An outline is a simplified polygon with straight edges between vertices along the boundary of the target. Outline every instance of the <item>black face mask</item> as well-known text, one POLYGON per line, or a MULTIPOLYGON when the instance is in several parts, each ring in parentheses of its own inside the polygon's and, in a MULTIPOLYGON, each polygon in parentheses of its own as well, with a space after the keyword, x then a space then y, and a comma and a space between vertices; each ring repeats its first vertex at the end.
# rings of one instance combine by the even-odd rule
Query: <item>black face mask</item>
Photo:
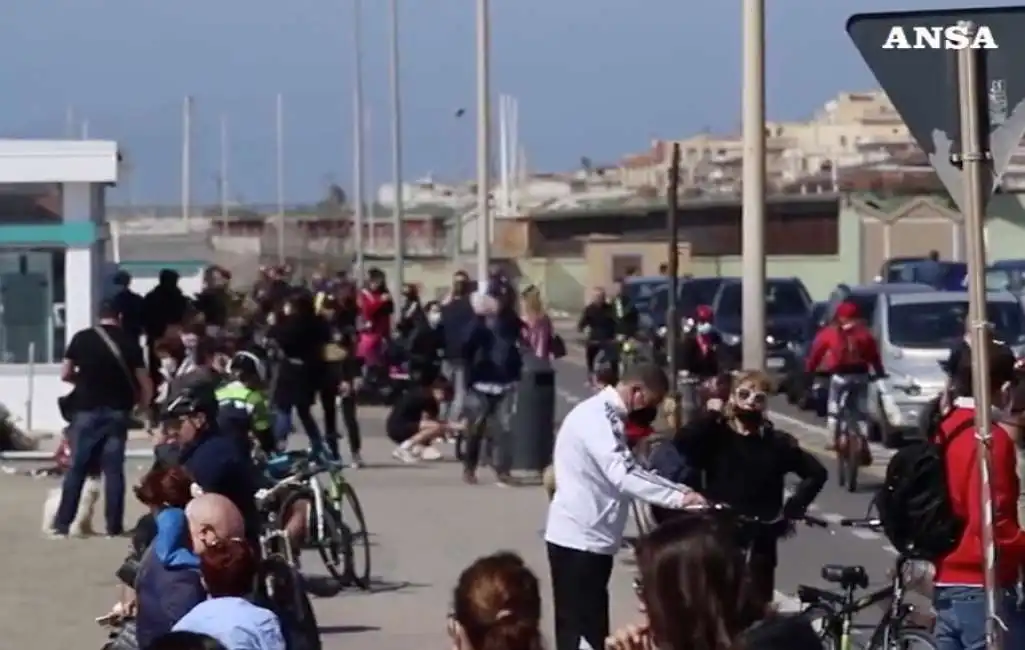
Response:
POLYGON ((457 296, 462 296, 466 295, 467 291, 467 282, 460 281, 453 284, 453 293, 457 296))
POLYGON ((649 406, 631 411, 626 418, 632 423, 644 427, 650 426, 658 416, 658 407, 654 406, 649 406))
POLYGON ((760 410, 746 409, 741 409, 737 408, 734 413, 735 417, 742 423, 747 426, 753 426, 761 424, 764 419, 764 412, 760 410))

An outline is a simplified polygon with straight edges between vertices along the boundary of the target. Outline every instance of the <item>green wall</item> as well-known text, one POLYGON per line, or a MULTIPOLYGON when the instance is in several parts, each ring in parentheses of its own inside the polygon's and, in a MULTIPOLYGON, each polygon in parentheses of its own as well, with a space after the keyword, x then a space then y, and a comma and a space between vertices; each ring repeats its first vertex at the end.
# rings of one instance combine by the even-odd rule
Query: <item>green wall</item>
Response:
POLYGON ((993 197, 987 211, 987 257, 989 262, 1004 259, 1018 259, 1025 258, 1025 206, 1025 194, 1001 194, 993 197))

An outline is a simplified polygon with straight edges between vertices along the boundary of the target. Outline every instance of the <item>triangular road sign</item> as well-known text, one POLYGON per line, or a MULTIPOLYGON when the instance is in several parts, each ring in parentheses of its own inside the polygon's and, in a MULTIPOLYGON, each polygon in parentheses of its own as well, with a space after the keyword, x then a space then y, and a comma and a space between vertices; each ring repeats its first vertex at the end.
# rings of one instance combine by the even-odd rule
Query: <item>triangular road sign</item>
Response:
POLYGON ((979 27, 979 39, 970 44, 981 48, 985 59, 983 96, 988 98, 988 110, 983 110, 984 131, 988 129, 991 158, 990 173, 994 190, 1025 134, 1025 19, 1025 7, 989 8, 857 14, 848 20, 846 29, 862 56, 936 171, 939 178, 959 208, 964 212, 964 193, 961 169, 951 161, 951 155, 960 152, 960 129, 957 58, 958 47, 968 44, 956 27, 960 21, 970 21, 979 27))

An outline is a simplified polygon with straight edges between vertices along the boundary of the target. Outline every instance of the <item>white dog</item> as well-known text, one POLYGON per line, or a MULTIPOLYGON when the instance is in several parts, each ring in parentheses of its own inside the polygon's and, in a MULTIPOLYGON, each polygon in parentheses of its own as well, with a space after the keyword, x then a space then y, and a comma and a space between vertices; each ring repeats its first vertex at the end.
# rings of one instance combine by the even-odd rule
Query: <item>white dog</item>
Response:
MULTIPOLYGON (((95 509, 100 497, 101 487, 101 479, 97 477, 87 477, 79 501, 76 515, 69 529, 69 535, 77 537, 84 537, 95 533, 92 523, 95 509)), ((42 530, 44 534, 52 532, 54 528, 57 511, 60 503, 62 492, 62 487, 55 487, 50 490, 43 507, 42 530)))

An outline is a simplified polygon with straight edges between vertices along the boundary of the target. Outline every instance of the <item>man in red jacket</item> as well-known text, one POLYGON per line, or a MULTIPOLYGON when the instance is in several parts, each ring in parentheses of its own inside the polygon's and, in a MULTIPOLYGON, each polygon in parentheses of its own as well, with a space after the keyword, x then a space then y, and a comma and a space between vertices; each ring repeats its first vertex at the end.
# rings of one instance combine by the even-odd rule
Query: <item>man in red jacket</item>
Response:
MULTIPOLYGON (((972 396, 972 366, 969 355, 964 355, 954 373, 955 388, 960 397, 955 400, 953 410, 944 417, 937 433, 937 440, 946 442, 945 460, 948 491, 954 512, 966 522, 964 532, 957 548, 936 562, 934 605, 937 616, 935 632, 938 650, 973 650, 985 648, 984 550, 981 533, 984 524, 981 505, 982 489, 979 472, 978 444, 975 426, 962 427, 975 418, 975 402, 972 396)), ((1025 616, 1017 606, 1016 585, 1020 569, 1025 561, 1025 536, 1018 522, 1017 503, 1019 491, 1014 444, 1003 425, 992 424, 990 483, 993 511, 993 536, 997 555, 996 567, 998 616, 1007 629, 1002 648, 1025 648, 1025 616)), ((988 384, 994 406, 1001 410, 1009 401, 1014 374, 1015 358, 1009 348, 990 343, 988 384)))
POLYGON ((870 329, 860 319, 856 303, 845 301, 837 306, 834 323, 821 329, 815 337, 806 360, 806 373, 822 371, 830 373, 827 426, 834 434, 834 444, 837 444, 842 404, 852 414, 849 419, 858 423, 861 435, 865 437, 868 432, 868 419, 860 410, 871 374, 882 376, 884 371, 877 343, 870 329))

